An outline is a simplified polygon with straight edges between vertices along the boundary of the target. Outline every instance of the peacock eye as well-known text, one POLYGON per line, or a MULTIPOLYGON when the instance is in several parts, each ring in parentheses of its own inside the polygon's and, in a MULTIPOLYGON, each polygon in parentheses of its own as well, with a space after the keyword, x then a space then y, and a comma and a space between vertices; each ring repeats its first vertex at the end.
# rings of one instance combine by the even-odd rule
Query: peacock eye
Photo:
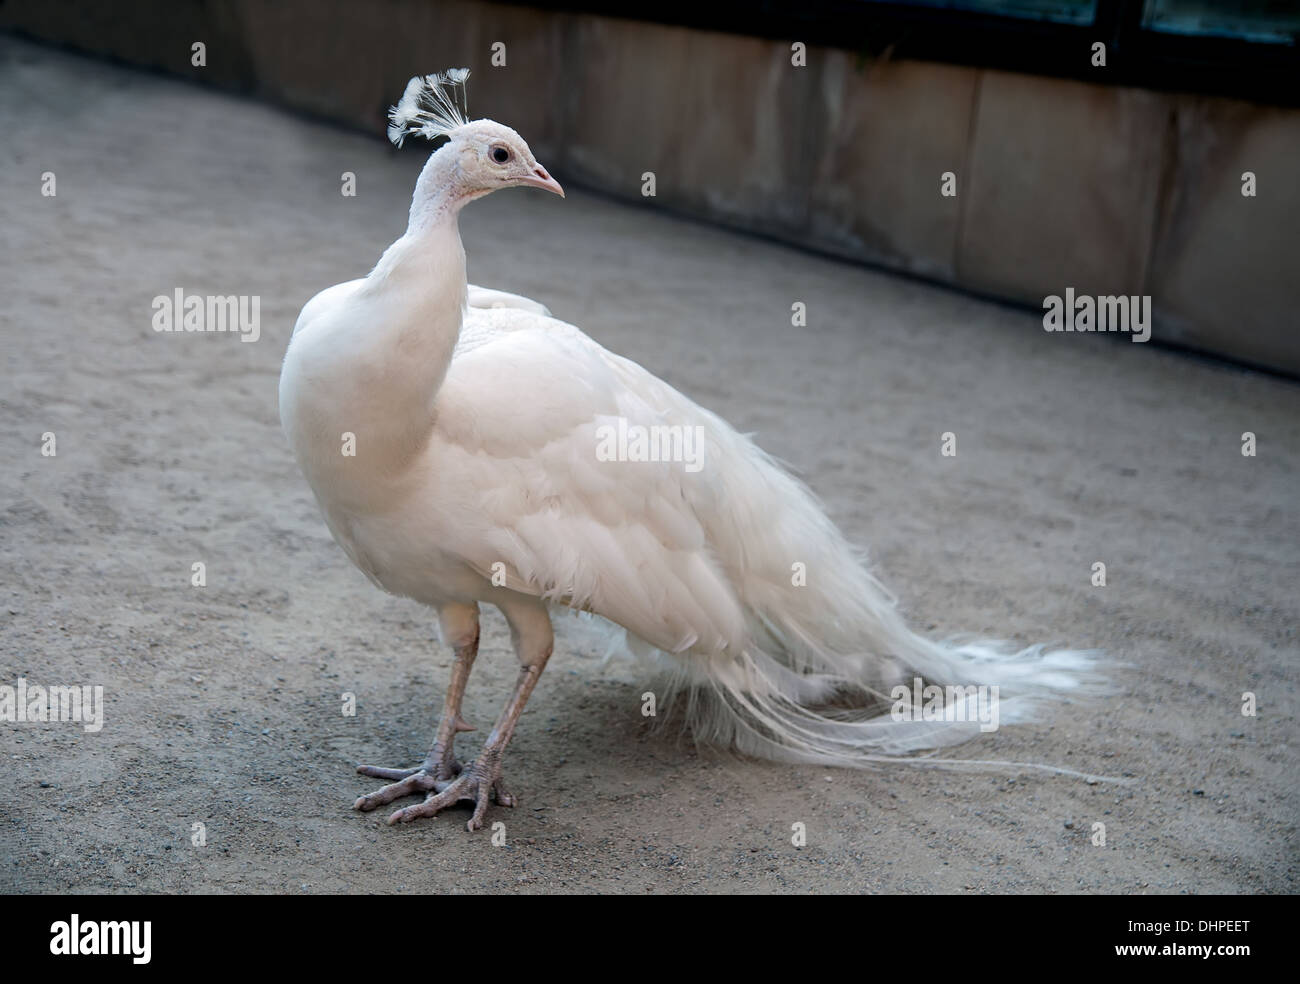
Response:
POLYGON ((504 164, 509 160, 510 156, 509 152, 504 146, 497 146, 491 150, 492 159, 499 164, 504 164))

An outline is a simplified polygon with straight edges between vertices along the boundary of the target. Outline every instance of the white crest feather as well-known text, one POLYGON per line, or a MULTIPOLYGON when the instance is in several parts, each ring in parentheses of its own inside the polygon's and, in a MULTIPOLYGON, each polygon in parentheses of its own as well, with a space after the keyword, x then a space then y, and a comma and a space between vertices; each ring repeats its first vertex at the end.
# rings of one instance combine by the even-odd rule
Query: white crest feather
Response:
POLYGON ((414 77, 409 81, 402 97, 389 111, 388 138, 399 148, 407 135, 417 135, 431 140, 447 134, 468 122, 465 83, 470 73, 467 68, 453 68, 441 73, 414 77))

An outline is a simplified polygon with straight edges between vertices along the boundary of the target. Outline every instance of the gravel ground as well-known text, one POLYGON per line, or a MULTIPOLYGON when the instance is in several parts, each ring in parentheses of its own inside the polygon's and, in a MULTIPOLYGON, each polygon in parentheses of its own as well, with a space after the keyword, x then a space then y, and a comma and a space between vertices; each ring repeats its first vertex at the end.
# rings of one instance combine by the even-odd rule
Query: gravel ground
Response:
MULTIPOLYGON (((0 684, 99 684, 105 688, 105 726, 0 724, 0 890, 27 892, 1008 892, 1211 893, 1294 892, 1296 885, 1297 476, 1300 394, 1295 384, 1118 338, 1046 334, 1031 314, 575 191, 566 200, 515 190, 470 205, 462 222, 473 282, 528 294, 725 416, 807 477, 850 538, 865 545, 919 628, 1102 647, 1111 654, 1114 697, 1059 705, 1040 723, 1004 729, 960 755, 1044 762, 1132 780, 1126 786, 1018 771, 985 774, 893 767, 854 772, 746 761, 646 727, 639 696, 651 682, 634 664, 605 665, 567 624, 506 761, 521 807, 488 813, 506 824, 506 845, 464 830, 465 808, 397 829, 350 807, 375 782, 353 774, 354 762, 415 762, 424 754, 450 663, 429 610, 376 591, 333 544, 278 429, 277 370, 299 307, 322 287, 363 274, 402 229, 421 155, 191 86, 0 37, 4 286, 0 506, 0 684), (192 293, 260 295, 261 339, 153 332, 151 299, 179 286, 192 293), (793 301, 808 303, 808 328, 790 327, 793 301), (356 172, 358 196, 339 195, 341 172, 356 172), (957 457, 939 455, 942 432, 958 434, 957 457), (1241 455, 1242 432, 1258 435, 1258 456, 1241 455), (1090 584, 1093 562, 1107 564, 1108 585, 1090 584), (193 563, 206 564, 206 587, 191 586, 193 563), (57 196, 40 194, 45 171, 56 174, 57 196), (56 434, 57 456, 40 454, 44 433, 56 434), (356 694, 356 716, 341 714, 342 693, 356 694), (793 823, 806 824, 807 844, 791 844, 793 823), (1240 713, 1249 690, 1259 714, 1240 713)), ((491 609, 465 708, 472 722, 493 719, 516 673, 503 620, 491 609)))

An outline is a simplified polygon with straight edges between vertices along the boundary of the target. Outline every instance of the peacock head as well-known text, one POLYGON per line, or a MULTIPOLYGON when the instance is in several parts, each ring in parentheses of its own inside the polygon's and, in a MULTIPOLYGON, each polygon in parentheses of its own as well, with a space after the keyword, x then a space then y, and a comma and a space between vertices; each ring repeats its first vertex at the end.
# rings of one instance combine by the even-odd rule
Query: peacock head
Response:
POLYGON ((464 97, 465 82, 469 74, 468 69, 452 69, 445 72, 411 79, 399 103, 389 110, 388 138, 399 148, 408 134, 432 140, 446 135, 448 142, 435 153, 442 179, 453 185, 452 190, 459 202, 471 200, 501 188, 517 186, 536 186, 564 197, 563 188, 536 160, 524 139, 512 128, 488 119, 468 121, 464 97))

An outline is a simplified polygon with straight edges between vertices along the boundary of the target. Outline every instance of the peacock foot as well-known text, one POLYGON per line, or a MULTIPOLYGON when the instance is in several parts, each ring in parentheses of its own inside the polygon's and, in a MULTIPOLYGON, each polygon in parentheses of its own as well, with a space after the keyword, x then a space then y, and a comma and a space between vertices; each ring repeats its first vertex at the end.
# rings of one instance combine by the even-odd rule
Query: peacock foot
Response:
POLYGON ((500 805, 513 808, 517 801, 507 790, 501 777, 500 756, 487 751, 467 770, 456 764, 455 775, 439 778, 427 763, 419 769, 397 770, 360 766, 358 772, 375 777, 399 780, 372 793, 357 799, 354 808, 365 812, 408 795, 427 792, 423 803, 395 811, 388 819, 389 825, 432 816, 449 806, 462 801, 471 801, 476 805, 466 828, 471 831, 480 829, 490 797, 500 805))

